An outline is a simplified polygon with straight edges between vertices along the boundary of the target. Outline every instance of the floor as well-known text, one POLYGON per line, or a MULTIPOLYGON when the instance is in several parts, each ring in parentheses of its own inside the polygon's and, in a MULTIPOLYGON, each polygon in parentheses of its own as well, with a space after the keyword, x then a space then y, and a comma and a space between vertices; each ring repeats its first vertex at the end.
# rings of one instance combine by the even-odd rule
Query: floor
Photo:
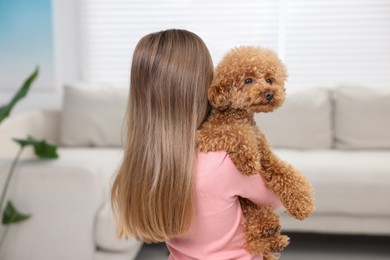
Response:
MULTIPOLYGON (((326 235, 310 234, 288 234, 291 239, 291 243, 281 254, 281 260, 355 260, 390 260, 390 237, 353 236, 326 235)), ((152 245, 144 245, 136 260, 167 260, 168 252, 163 244, 154 244, 152 245)))

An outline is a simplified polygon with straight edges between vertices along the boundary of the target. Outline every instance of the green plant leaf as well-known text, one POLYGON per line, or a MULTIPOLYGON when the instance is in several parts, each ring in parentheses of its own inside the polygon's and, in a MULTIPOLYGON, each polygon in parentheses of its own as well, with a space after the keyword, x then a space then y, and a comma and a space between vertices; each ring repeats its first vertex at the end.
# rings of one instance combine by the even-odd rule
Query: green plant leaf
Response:
POLYGON ((34 150, 36 156, 43 159, 54 159, 58 158, 57 150, 57 146, 48 142, 44 140, 38 140, 30 136, 26 139, 12 139, 17 143, 23 148, 27 146, 33 146, 34 150))
POLYGON ((31 216, 32 215, 23 214, 17 211, 12 202, 10 201, 8 201, 5 209, 3 213, 3 217, 2 222, 4 225, 9 225, 15 223, 21 222, 26 220, 30 218, 31 216))
POLYGON ((32 74, 26 79, 22 86, 8 104, 5 105, 0 107, 0 123, 6 118, 9 116, 13 108, 19 100, 26 96, 29 90, 31 85, 37 77, 39 73, 39 67, 36 67, 36 68, 32 74))

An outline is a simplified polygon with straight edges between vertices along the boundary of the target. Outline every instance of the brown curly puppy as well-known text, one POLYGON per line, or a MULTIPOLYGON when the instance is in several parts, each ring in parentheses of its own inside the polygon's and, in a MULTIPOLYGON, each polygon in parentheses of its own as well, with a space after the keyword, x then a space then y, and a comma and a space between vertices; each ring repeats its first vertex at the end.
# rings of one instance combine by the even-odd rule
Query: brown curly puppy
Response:
MULTIPOLYGON (((249 46, 232 49, 216 67, 213 81, 209 89, 209 100, 212 106, 211 112, 208 118, 198 131, 197 136, 198 149, 203 152, 225 150, 238 169, 245 175, 250 175, 258 173, 264 176, 268 187, 280 198, 288 214, 300 220, 307 218, 314 210, 311 185, 302 174, 287 163, 282 161, 274 155, 265 136, 256 125, 254 118, 254 112, 271 112, 283 104, 285 97, 285 90, 284 85, 287 78, 287 71, 275 53, 267 49, 249 46)), ((287 236, 281 235, 281 231, 279 216, 268 207, 258 206, 244 198, 240 198, 241 205, 245 219, 244 227, 245 233, 245 249, 254 254, 263 254, 265 259, 278 259, 277 253, 287 246, 289 240, 287 236)))

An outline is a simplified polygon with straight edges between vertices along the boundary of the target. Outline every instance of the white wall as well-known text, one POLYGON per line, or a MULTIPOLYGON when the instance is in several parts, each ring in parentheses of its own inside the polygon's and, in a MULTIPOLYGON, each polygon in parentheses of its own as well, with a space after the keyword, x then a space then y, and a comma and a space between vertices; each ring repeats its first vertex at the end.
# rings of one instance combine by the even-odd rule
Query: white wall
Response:
MULTIPOLYGON (((78 7, 77 2, 80 0, 52 0, 53 6, 53 20, 55 59, 55 85, 53 88, 46 90, 36 90, 33 85, 29 93, 15 108, 13 113, 19 113, 26 110, 30 110, 39 108, 48 109, 59 109, 62 104, 62 88, 65 83, 78 81, 80 78, 80 63, 78 57, 80 56, 79 51, 78 31, 77 27, 78 23, 78 7)), ((5 104, 11 99, 14 94, 13 91, 3 90, 0 94, 0 104, 5 104)))

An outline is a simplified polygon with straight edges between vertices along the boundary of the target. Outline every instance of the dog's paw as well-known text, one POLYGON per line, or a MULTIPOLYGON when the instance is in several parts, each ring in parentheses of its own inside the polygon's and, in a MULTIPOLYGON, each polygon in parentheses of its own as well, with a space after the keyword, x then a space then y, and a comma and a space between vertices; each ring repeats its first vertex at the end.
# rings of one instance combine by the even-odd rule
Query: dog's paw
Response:
POLYGON ((282 251, 289 243, 289 237, 285 235, 280 235, 275 238, 276 239, 271 240, 269 244, 268 245, 269 252, 276 253, 278 253, 282 251))
POLYGON ((280 232, 279 234, 275 234, 274 236, 267 238, 258 238, 247 241, 246 242, 245 248, 249 253, 254 254, 270 255, 274 255, 282 251, 289 243, 289 237, 285 235, 280 235, 280 232))
POLYGON ((278 260, 280 258, 280 254, 278 253, 269 253, 271 254, 267 254, 263 255, 263 260, 278 260))
POLYGON ((299 220, 303 220, 307 218, 313 213, 315 208, 314 203, 311 197, 306 197, 300 196, 297 198, 293 198, 291 202, 286 208, 286 213, 299 220))

